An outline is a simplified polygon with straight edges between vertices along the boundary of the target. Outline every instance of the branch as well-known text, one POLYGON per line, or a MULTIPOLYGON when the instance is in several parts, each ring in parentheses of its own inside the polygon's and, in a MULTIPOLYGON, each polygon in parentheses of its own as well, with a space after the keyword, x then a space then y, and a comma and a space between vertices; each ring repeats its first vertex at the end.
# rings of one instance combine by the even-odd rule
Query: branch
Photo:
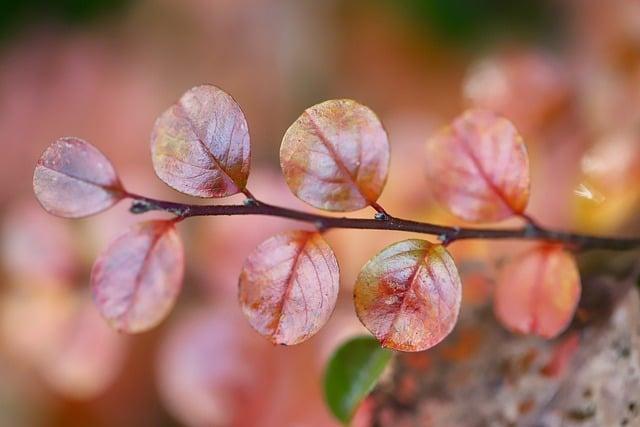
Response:
POLYGON ((332 217, 271 205, 255 199, 247 190, 244 194, 248 196, 243 205, 194 205, 158 200, 130 193, 126 195, 133 200, 130 210, 134 215, 151 211, 165 211, 176 215, 179 220, 190 217, 205 216, 259 215, 280 217, 313 224, 318 230, 345 229, 391 230, 418 233, 436 236, 445 245, 458 240, 473 239, 506 239, 533 240, 560 243, 577 250, 597 249, 626 250, 640 247, 640 238, 625 238, 603 237, 546 229, 536 224, 528 215, 521 215, 528 223, 521 228, 497 229, 470 228, 446 226, 393 217, 376 204, 375 208, 377 212, 374 219, 368 219, 341 217, 332 217))

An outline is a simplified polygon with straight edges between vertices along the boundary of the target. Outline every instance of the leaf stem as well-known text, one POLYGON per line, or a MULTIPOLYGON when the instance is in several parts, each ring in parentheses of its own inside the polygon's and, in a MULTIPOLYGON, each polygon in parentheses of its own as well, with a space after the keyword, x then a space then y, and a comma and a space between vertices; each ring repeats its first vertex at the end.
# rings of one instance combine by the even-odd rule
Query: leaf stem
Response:
POLYGON ((378 212, 375 218, 370 219, 364 218, 334 217, 291 209, 265 203, 256 199, 247 191, 242 191, 252 202, 239 205, 194 205, 158 200, 130 193, 126 195, 133 200, 130 210, 134 215, 151 211, 164 211, 174 214, 182 219, 197 216, 217 216, 258 215, 279 217, 309 223, 321 230, 338 229, 360 229, 404 231, 436 236, 443 244, 447 245, 455 241, 470 239, 489 239, 504 240, 508 239, 542 241, 559 243, 576 250, 600 249, 625 250, 640 248, 640 238, 604 237, 543 228, 531 220, 529 216, 521 215, 528 222, 525 226, 517 228, 494 229, 490 228, 470 228, 441 225, 393 217, 383 210, 378 212))
POLYGON ((383 216, 389 216, 388 214, 383 207, 376 202, 372 202, 371 201, 370 206, 375 209, 377 213, 381 214, 381 218, 383 216))

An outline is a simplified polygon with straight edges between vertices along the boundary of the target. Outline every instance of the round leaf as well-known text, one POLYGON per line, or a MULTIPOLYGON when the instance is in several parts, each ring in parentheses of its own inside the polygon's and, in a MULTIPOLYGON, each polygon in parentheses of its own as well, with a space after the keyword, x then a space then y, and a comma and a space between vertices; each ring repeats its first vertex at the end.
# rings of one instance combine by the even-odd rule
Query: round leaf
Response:
POLYGON ((469 110, 427 141, 427 175, 430 187, 436 199, 455 215, 465 220, 477 222, 501 220, 524 211, 528 202, 530 182, 528 156, 522 139, 513 125, 506 119, 486 110, 469 110))
POLYGON ((461 284, 456 267, 451 257, 442 245, 435 245, 423 240, 411 239, 390 245, 368 261, 359 274, 354 291, 354 301, 357 314, 364 326, 371 331, 384 347, 402 351, 423 351, 437 344, 449 334, 457 321, 461 300, 461 284))
POLYGON ((373 338, 369 336, 352 338, 340 346, 332 356, 325 371, 324 384, 325 398, 329 407, 334 415, 345 424, 350 421, 358 406, 373 388, 393 355, 391 351, 380 347, 379 343, 373 338))
POLYGON ((161 115, 155 123, 151 138, 152 160, 155 171, 159 178, 176 190, 189 195, 200 197, 223 197, 235 194, 244 189, 248 178, 250 162, 250 141, 247 122, 241 108, 231 96, 215 86, 205 85, 192 88, 183 95, 180 100, 161 115))
POLYGON ((145 331, 155 326, 169 313, 181 288, 184 270, 184 261, 183 248, 172 221, 155 220, 136 225, 114 240, 95 262, 91 274, 91 283, 94 300, 103 317, 117 330, 132 333, 145 331))
POLYGON ((497 284, 494 297, 494 310, 499 321, 507 328, 518 333, 538 335, 545 338, 553 338, 565 330, 573 317, 581 294, 581 287, 579 274, 574 257, 559 246, 546 245, 537 247, 517 257, 505 267, 497 284))
POLYGON ((375 202, 383 189, 387 176, 389 160, 389 146, 386 133, 375 113, 368 108, 352 100, 330 100, 309 108, 293 123, 284 136, 280 151, 280 162, 288 186, 298 198, 317 208, 334 211, 351 211, 363 208, 375 202))
POLYGON ((76 218, 95 214, 112 206, 125 196, 125 192, 111 163, 98 149, 81 139, 73 137, 65 137, 59 139, 48 147, 41 156, 36 165, 33 178, 33 186, 36 197, 43 208, 52 214, 63 217, 76 218))
POLYGON ((239 283, 239 296, 243 311, 253 328, 274 343, 290 345, 300 343, 315 334, 328 320, 335 307, 339 288, 339 269, 334 253, 318 232, 294 231, 278 234, 264 241, 248 256, 241 273, 239 283))

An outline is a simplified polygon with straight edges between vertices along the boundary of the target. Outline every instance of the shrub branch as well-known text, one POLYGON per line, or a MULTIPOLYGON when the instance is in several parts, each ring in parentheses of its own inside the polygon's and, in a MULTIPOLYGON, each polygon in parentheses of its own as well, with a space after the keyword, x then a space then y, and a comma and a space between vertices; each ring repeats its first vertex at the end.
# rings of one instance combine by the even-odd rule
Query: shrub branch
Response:
POLYGON ((640 238, 605 237, 548 229, 537 224, 527 215, 520 216, 527 221, 523 227, 499 229, 447 226, 398 218, 388 214, 379 204, 375 204, 376 215, 373 219, 341 217, 333 217, 272 205, 255 199, 248 190, 242 191, 247 197, 243 205, 197 205, 158 200, 130 193, 126 195, 133 200, 130 211, 136 215, 150 211, 165 211, 176 215, 178 220, 199 216, 219 216, 252 215, 274 216, 313 224, 318 230, 341 229, 391 230, 418 233, 436 236, 444 244, 449 244, 455 241, 470 239, 530 240, 560 243, 574 250, 603 249, 616 250, 627 250, 640 247, 640 238))

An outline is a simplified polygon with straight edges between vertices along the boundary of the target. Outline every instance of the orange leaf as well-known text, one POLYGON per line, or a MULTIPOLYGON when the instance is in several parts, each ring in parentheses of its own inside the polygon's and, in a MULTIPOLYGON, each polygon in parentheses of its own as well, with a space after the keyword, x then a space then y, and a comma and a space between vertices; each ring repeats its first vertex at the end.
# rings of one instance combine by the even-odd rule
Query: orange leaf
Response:
POLYGON ((33 186, 36 197, 43 208, 53 215, 72 218, 82 217, 94 214, 104 210, 112 206, 124 197, 124 191, 117 175, 110 161, 96 148, 82 139, 71 137, 65 137, 59 139, 48 147, 41 156, 36 165, 33 178, 33 186))
POLYGON ((449 126, 439 132, 427 142, 427 175, 436 199, 456 216, 468 221, 481 222, 502 220, 514 214, 522 213, 528 203, 530 182, 528 156, 522 139, 512 124, 506 119, 486 110, 469 110, 459 117, 449 126))
POLYGON ((339 288, 339 269, 334 253, 318 232, 294 231, 278 234, 264 241, 248 256, 241 273, 239 283, 239 296, 243 311, 253 328, 274 343, 290 345, 300 343, 313 335, 326 323, 335 307, 339 288))
POLYGON ((579 273, 573 256, 558 246, 544 245, 535 248, 519 256, 506 266, 497 284, 494 297, 494 310, 499 321, 507 328, 517 333, 534 334, 546 338, 553 338, 566 329, 574 314, 580 297, 581 289, 579 273))
POLYGON ((354 298, 357 315, 365 326, 373 333, 383 346, 402 351, 421 351, 433 347, 445 338, 452 330, 457 320, 461 301, 461 283, 455 264, 443 245, 435 245, 423 240, 410 239, 390 245, 375 256, 363 267, 357 280, 354 293, 354 298))
POLYGON ((95 262, 91 274, 91 283, 94 300, 103 317, 117 330, 133 333, 145 331, 157 325, 170 311, 181 288, 184 270, 184 261, 183 248, 172 221, 156 220, 136 225, 114 240, 95 262))
POLYGON ((363 208, 377 201, 386 181, 389 162, 389 147, 386 133, 375 113, 368 108, 352 100, 329 100, 309 108, 293 123, 284 136, 280 151, 280 162, 288 186, 298 198, 317 208, 334 211, 351 211, 363 208))
POLYGON ((192 88, 183 95, 180 100, 161 115, 155 123, 151 138, 152 161, 155 171, 159 178, 171 187, 185 194, 200 197, 223 197, 235 194, 244 189, 248 178, 250 162, 250 142, 247 122, 241 108, 231 96, 215 86, 205 85, 192 88))

